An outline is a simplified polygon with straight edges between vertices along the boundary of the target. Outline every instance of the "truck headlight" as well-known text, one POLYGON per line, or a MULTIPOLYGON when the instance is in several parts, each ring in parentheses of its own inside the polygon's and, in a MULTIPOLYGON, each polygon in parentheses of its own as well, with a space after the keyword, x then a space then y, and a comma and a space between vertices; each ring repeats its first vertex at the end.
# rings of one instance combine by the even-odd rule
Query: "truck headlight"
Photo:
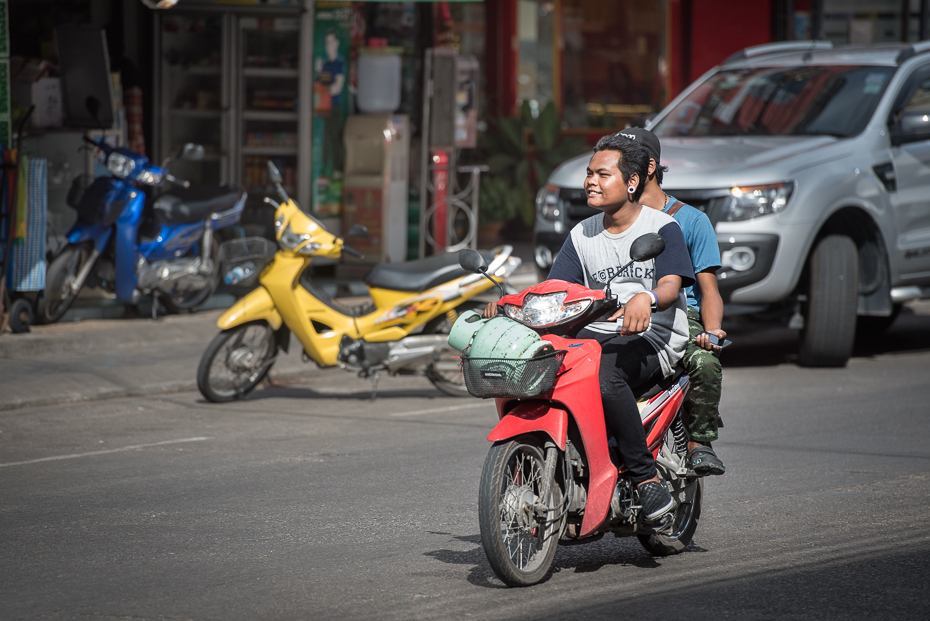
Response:
POLYGON ((538 191, 536 202, 537 213, 543 218, 549 221, 555 221, 559 219, 562 211, 562 202, 559 196, 559 190, 557 186, 548 184, 538 191))
POLYGON ((795 188, 795 182, 780 183, 754 186, 733 187, 730 191, 729 195, 714 199, 708 209, 708 213, 719 210, 719 222, 745 221, 757 217, 781 212, 785 209, 795 188))

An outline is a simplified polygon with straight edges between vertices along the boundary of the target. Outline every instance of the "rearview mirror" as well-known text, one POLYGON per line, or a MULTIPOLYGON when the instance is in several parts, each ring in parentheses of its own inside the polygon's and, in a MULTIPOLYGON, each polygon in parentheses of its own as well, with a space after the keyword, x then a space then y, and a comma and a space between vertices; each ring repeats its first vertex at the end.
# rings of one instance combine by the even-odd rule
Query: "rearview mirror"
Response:
POLYGON ((926 140, 930 140, 930 110, 913 110, 902 114, 899 118, 897 122, 890 126, 890 138, 893 146, 926 140))
POLYGON ((369 237, 369 233, 368 229, 364 225, 358 224, 354 224, 350 229, 347 234, 348 237, 353 237, 366 239, 369 237))
POLYGON ((195 143, 185 143, 182 149, 181 158, 188 160, 199 161, 204 159, 205 155, 205 150, 203 146, 195 143))
POLYGON ((272 183, 279 184, 283 182, 282 176, 277 168, 271 160, 267 160, 267 166, 269 174, 269 178, 272 183))
POLYGON ((648 233, 639 237, 631 243, 630 254, 630 258, 636 262, 640 262, 653 259, 662 253, 665 249, 665 243, 663 238, 659 235, 655 233, 648 233))
POLYGON ((488 268, 488 266, 481 254, 474 250, 466 248, 459 252, 459 265, 465 270, 472 273, 484 273, 488 268))

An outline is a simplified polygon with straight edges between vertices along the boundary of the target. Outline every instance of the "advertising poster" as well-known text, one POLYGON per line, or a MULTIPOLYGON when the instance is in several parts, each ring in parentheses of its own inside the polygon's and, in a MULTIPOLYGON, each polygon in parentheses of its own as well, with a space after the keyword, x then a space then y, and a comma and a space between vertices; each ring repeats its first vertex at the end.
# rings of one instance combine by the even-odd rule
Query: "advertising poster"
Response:
POLYGON ((318 0, 315 5, 314 36, 313 130, 312 161, 312 197, 313 213, 322 216, 339 216, 341 208, 344 162, 345 158, 343 136, 345 120, 349 110, 349 66, 350 36, 352 20, 352 3, 326 0, 318 0))

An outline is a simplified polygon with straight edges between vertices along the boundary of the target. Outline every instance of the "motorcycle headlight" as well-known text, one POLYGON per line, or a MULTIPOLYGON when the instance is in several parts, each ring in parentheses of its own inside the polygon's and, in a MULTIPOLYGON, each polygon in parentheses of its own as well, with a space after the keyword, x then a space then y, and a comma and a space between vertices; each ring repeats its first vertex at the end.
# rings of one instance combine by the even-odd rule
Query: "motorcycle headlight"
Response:
POLYGON ((523 306, 509 304, 505 305, 504 311, 507 316, 530 327, 545 327, 560 324, 581 314, 590 306, 592 300, 584 300, 563 304, 568 292, 560 292, 551 294, 541 295, 530 294, 525 297, 523 306))
POLYGON ((538 193, 536 199, 536 205, 537 213, 543 218, 549 221, 557 221, 562 212, 562 202, 559 196, 559 190, 557 186, 551 185, 545 185, 538 193))
POLYGON ((288 250, 295 251, 299 254, 312 254, 318 250, 321 245, 317 243, 311 243, 297 250, 304 243, 312 239, 312 235, 308 234, 298 234, 292 231, 290 224, 288 224, 281 233, 278 239, 279 245, 283 248, 288 250))
POLYGON ((781 212, 786 208, 795 187, 795 182, 780 183, 756 186, 733 187, 728 196, 713 199, 708 209, 709 213, 718 209, 719 216, 718 221, 744 221, 757 217, 781 212))
POLYGON ((123 178, 129 177, 135 169, 135 161, 131 158, 121 153, 114 151, 109 156, 107 160, 107 169, 109 173, 116 177, 123 178))
POLYGON ((165 174, 164 171, 158 172, 151 169, 142 169, 136 177, 136 181, 144 184, 156 186, 161 184, 165 174))

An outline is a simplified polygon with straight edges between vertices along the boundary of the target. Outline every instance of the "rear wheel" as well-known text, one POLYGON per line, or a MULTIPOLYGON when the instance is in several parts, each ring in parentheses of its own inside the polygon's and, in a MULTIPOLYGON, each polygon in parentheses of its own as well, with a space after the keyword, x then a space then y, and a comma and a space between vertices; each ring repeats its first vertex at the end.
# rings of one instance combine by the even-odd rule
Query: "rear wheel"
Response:
MULTIPOLYGON (((700 516, 703 493, 703 478, 679 478, 672 472, 657 462, 660 477, 670 483, 671 493, 678 505, 673 514, 673 522, 671 528, 661 533, 638 535, 638 539, 646 550, 655 556, 667 556, 680 553, 686 549, 695 534, 700 516)), ((683 457, 674 454, 667 442, 661 450, 671 463, 676 463, 683 457)))
MULTIPOLYGON (((464 382, 464 378, 461 367, 460 352, 447 345, 440 352, 439 359, 431 364, 426 370, 426 376, 435 387, 449 395, 460 397, 469 396, 464 382)), ((453 322, 446 314, 432 319, 424 328, 423 333, 449 335, 453 322)), ((456 312, 460 314, 468 310, 480 311, 482 305, 470 303, 457 307, 456 312)))
POLYGON ((548 574, 557 548, 564 516, 559 515, 562 502, 562 492, 557 482, 552 482, 550 498, 541 498, 545 468, 544 452, 541 443, 531 436, 520 439, 496 444, 491 448, 484 465, 479 488, 479 521, 482 543, 490 565, 501 580, 509 586, 528 586, 542 581, 548 574), (540 506, 549 508, 540 512, 540 506))
POLYGON ((274 331, 267 323, 260 321, 244 324, 224 331, 217 335, 209 345, 204 353, 198 368, 197 377, 198 388, 205 398, 213 402, 226 402, 240 398, 252 390, 267 374, 274 362, 277 352, 277 344, 274 331))
POLYGON ((205 288, 189 291, 174 291, 170 294, 161 292, 158 298, 169 312, 176 313, 192 311, 205 302, 215 291, 218 286, 220 277, 219 268, 218 244, 215 239, 211 248, 212 270, 209 276, 209 283, 205 288))
POLYGON ((843 367, 851 355, 855 337, 858 299, 858 258, 856 244, 846 235, 828 235, 820 240, 811 256, 809 268, 810 276, 810 285, 805 315, 805 323, 801 338, 799 361, 803 366, 843 367))
POLYGON ((39 321, 43 323, 53 323, 62 317, 77 297, 79 289, 75 290, 71 287, 76 281, 79 273, 90 255, 90 247, 86 245, 68 245, 63 250, 49 265, 46 275, 46 286, 39 298, 37 313, 39 321))

